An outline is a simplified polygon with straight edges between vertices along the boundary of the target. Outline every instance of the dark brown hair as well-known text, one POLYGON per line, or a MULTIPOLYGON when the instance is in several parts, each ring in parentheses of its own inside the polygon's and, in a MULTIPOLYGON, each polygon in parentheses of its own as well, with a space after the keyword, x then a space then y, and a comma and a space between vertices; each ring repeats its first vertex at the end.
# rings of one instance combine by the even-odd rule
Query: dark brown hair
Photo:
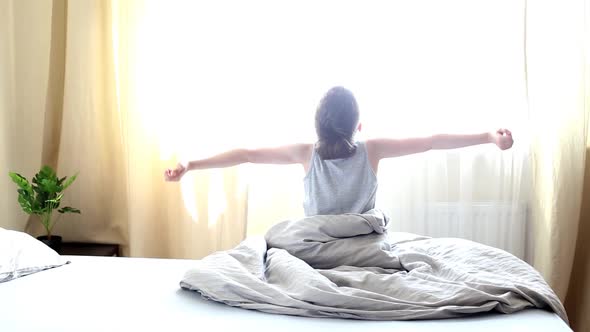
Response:
POLYGON ((346 158, 352 156, 356 150, 356 145, 354 142, 354 136, 359 119, 359 112, 356 100, 352 93, 348 90, 342 87, 334 87, 329 90, 321 100, 317 109, 315 119, 315 126, 318 137, 318 141, 316 145, 316 151, 323 160, 346 158))

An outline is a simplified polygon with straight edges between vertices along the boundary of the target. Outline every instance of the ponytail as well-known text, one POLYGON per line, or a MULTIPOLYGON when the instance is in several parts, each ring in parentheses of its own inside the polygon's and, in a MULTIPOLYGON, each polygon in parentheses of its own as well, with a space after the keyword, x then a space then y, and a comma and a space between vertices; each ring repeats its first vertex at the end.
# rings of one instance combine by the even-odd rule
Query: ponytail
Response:
POLYGON ((325 139, 324 140, 320 139, 316 145, 316 151, 319 155, 322 160, 329 160, 334 159, 347 158, 353 155, 356 151, 356 144, 350 140, 343 137, 339 137, 334 140, 330 141, 325 139))
POLYGON ((356 145, 354 142, 354 136, 359 117, 358 106, 356 100, 350 91, 341 87, 334 87, 327 92, 320 102, 315 116, 316 131, 318 135, 318 141, 315 148, 321 159, 325 160, 347 158, 353 155, 356 151, 356 145))

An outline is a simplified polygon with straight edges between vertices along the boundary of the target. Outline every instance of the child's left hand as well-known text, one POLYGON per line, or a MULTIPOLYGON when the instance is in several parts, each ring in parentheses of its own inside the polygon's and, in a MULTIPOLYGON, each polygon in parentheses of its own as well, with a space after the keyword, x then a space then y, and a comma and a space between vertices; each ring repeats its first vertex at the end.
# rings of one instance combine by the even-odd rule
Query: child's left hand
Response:
POLYGON ((513 144, 513 140, 511 132, 507 129, 500 129, 495 132, 491 133, 491 138, 492 142, 498 146, 501 150, 506 150, 512 147, 513 144))

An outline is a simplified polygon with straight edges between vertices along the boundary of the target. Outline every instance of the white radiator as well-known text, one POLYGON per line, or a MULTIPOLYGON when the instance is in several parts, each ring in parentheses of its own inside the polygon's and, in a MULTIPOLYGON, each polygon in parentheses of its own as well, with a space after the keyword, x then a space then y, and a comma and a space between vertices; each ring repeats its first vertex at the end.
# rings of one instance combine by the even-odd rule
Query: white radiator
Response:
POLYGON ((486 203, 463 204, 459 203, 433 203, 426 205, 426 211, 416 212, 404 215, 401 220, 411 220, 411 222, 396 222, 396 215, 392 214, 392 231, 398 231, 409 232, 434 237, 457 237, 471 240, 505 250, 522 259, 525 259, 527 214, 527 204, 486 203))

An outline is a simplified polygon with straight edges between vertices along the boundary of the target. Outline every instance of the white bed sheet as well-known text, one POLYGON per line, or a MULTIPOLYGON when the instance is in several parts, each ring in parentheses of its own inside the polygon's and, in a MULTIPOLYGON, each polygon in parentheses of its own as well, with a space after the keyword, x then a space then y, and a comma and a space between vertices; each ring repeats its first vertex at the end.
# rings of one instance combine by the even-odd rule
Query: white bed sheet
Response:
POLYGON ((571 330, 558 316, 548 311, 532 309, 509 315, 499 314, 486 314, 457 319, 421 321, 364 321, 337 319, 323 319, 275 315, 235 308, 202 299, 199 294, 179 289, 179 282, 191 264, 191 260, 67 256, 70 264, 0 284, 0 332, 21 331, 243 331, 303 331, 308 332, 324 330, 351 331, 452 331, 456 332, 479 331, 513 331, 558 332, 571 330))

